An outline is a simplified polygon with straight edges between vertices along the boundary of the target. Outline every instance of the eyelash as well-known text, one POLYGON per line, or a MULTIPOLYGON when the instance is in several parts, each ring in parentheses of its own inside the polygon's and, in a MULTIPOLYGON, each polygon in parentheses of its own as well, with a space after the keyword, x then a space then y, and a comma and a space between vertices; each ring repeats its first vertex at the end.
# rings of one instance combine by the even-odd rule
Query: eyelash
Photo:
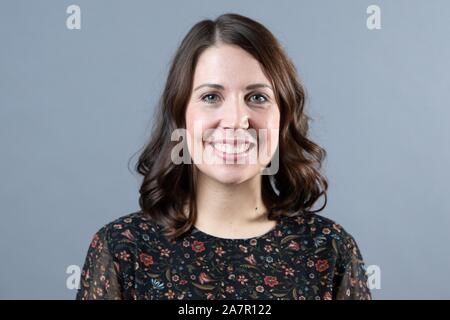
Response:
MULTIPOLYGON (((250 97, 259 96, 264 98, 266 100, 262 102, 255 102, 255 104, 259 104, 260 105, 268 102, 269 100, 267 96, 263 94, 255 93, 257 94, 251 94, 250 97)), ((201 97, 201 101, 202 101, 208 104, 213 104, 216 102, 208 102, 204 99, 209 96, 213 96, 217 97, 220 96, 214 93, 209 93, 207 94, 206 94, 201 97)))

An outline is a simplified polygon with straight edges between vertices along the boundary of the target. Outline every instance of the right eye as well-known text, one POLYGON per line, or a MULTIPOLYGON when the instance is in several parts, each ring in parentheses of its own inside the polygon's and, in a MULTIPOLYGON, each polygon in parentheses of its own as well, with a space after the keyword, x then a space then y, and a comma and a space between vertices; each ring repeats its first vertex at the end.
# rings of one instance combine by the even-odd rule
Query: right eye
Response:
POLYGON ((201 99, 203 102, 207 103, 212 104, 217 102, 219 97, 217 96, 219 95, 213 94, 208 94, 204 95, 201 99))

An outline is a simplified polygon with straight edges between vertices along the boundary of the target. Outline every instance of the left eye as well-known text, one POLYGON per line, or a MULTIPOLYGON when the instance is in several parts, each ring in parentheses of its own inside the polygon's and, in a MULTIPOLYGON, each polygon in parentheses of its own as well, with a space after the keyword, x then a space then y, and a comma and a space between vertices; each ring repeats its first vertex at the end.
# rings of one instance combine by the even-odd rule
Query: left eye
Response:
POLYGON ((255 94, 255 95, 250 96, 250 101, 256 103, 263 103, 267 101, 267 98, 263 95, 259 94, 255 94), (256 96, 256 100, 255 98, 256 96))
POLYGON ((213 103, 217 102, 218 96, 215 94, 206 94, 206 95, 202 97, 202 101, 203 101, 210 104, 213 103))

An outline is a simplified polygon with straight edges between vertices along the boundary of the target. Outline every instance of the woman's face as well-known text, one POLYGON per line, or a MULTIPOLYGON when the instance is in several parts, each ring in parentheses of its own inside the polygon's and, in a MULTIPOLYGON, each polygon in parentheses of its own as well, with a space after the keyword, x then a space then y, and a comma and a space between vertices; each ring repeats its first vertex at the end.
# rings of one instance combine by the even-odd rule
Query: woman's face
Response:
POLYGON ((193 163, 199 169, 200 174, 204 174, 222 183, 241 183, 256 176, 267 166, 275 152, 278 144, 278 133, 280 118, 279 108, 276 102, 271 82, 264 74, 258 61, 240 47, 223 44, 206 49, 199 57, 194 75, 192 92, 186 110, 186 127, 188 135, 188 147, 193 163))

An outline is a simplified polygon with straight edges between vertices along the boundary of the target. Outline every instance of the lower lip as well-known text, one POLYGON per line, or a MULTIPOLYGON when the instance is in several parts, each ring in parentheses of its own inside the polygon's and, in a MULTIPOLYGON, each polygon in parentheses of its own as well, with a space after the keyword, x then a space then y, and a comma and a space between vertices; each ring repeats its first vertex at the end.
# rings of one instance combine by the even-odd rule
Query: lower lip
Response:
POLYGON ((235 153, 231 154, 223 152, 217 149, 211 144, 210 145, 214 151, 215 155, 224 160, 226 162, 222 164, 232 164, 232 162, 236 162, 238 159, 242 159, 247 158, 251 150, 253 149, 255 145, 251 144, 249 149, 243 152, 239 153, 235 153))

